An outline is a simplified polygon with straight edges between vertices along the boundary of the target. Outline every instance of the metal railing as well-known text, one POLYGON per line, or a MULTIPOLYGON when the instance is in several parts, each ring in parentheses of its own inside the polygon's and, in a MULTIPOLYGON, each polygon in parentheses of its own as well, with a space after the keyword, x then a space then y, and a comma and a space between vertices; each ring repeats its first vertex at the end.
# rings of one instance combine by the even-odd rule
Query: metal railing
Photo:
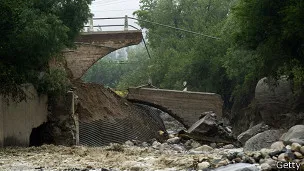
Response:
POLYGON ((172 26, 164 24, 151 21, 140 19, 132 17, 128 17, 126 14, 125 17, 118 17, 100 18, 91 18, 89 21, 89 26, 86 26, 84 27, 88 27, 88 31, 94 31, 94 27, 105 27, 118 26, 123 26, 125 31, 127 31, 129 26, 137 30, 141 30, 132 25, 129 25, 128 19, 136 20, 142 22, 149 23, 155 25, 157 25, 163 27, 169 28, 175 30, 184 32, 197 35, 206 37, 219 40, 220 38, 218 37, 205 34, 198 32, 193 31, 185 29, 172 26), (122 25, 96 25, 94 26, 93 21, 94 20, 107 20, 110 19, 124 19, 124 24, 122 25))
POLYGON ((88 29, 83 31, 86 32, 95 32, 94 29, 95 28, 99 28, 101 29, 97 31, 102 31, 102 29, 100 28, 107 27, 123 27, 124 29, 122 30, 127 31, 128 31, 130 27, 136 30, 141 30, 136 27, 132 25, 130 25, 128 19, 132 19, 132 18, 127 16, 126 14, 125 17, 114 17, 98 18, 93 18, 89 19, 89 25, 85 25, 84 27, 88 29), (120 24, 104 25, 94 25, 94 21, 97 20, 122 20, 122 19, 124 20, 124 24, 120 24))

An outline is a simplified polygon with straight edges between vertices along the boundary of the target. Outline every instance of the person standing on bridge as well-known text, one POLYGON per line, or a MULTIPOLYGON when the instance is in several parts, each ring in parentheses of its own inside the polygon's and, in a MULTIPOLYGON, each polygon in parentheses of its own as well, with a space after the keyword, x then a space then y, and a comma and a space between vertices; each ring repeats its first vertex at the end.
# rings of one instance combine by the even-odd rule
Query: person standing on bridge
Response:
POLYGON ((184 87, 183 91, 187 91, 187 82, 185 80, 183 83, 183 87, 184 87))

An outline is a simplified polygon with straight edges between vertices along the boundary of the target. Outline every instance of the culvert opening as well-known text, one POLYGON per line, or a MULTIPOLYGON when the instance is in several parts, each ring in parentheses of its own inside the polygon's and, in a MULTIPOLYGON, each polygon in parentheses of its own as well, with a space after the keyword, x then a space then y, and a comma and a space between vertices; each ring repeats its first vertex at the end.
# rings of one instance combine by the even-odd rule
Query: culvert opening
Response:
POLYGON ((29 146, 40 146, 44 144, 54 144, 54 140, 52 134, 51 136, 51 131, 50 127, 48 123, 44 123, 39 126, 35 128, 33 128, 31 133, 30 135, 30 139, 29 146))

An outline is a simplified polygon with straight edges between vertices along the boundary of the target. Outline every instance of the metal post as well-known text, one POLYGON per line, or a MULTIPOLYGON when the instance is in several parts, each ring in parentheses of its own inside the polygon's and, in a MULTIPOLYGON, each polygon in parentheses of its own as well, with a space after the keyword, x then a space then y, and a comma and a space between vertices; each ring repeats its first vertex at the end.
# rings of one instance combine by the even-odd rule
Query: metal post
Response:
POLYGON ((124 29, 124 31, 128 31, 128 16, 126 14, 125 16, 124 29))
POLYGON ((88 31, 91 32, 95 31, 94 30, 93 23, 93 18, 90 18, 89 22, 89 26, 90 26, 88 31))
POLYGON ((68 91, 67 93, 68 99, 67 97, 69 108, 69 114, 73 120, 74 122, 75 130, 73 131, 75 135, 74 134, 75 141, 75 145, 79 145, 79 123, 78 116, 79 115, 75 114, 75 95, 73 91, 68 91))
POLYGON ((76 129, 76 135, 75 136, 76 140, 76 144, 77 146, 80 145, 79 140, 79 118, 77 113, 75 113, 74 116, 75 125, 76 129))

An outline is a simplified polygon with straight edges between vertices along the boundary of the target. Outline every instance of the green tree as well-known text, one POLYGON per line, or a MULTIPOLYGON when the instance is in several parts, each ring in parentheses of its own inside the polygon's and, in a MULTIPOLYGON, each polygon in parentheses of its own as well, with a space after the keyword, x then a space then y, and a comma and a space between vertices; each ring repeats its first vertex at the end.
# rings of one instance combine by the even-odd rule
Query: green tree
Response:
MULTIPOLYGON (((176 89, 183 90, 182 81, 188 81, 188 90, 197 91, 204 91, 220 93, 228 103, 231 94, 232 82, 226 73, 223 63, 223 59, 230 44, 224 39, 213 39, 209 37, 192 34, 156 25, 142 21, 138 24, 148 29, 147 34, 147 38, 149 41, 149 47, 152 48, 153 56, 151 63, 152 78, 155 85, 161 88, 176 89)), ((208 1, 204 0, 188 0, 184 1, 162 0, 157 1, 145 0, 141 0, 142 5, 140 10, 135 12, 138 18, 189 30, 207 35, 218 37, 223 37, 223 29, 230 7, 232 1, 228 0, 223 1, 217 0, 212 0, 208 1)))
POLYGON ((303 31, 304 25, 303 21, 304 17, 304 4, 302 1, 290 0, 286 1, 272 0, 260 0, 254 1, 244 0, 240 0, 233 11, 233 16, 239 29, 234 34, 234 39, 238 49, 243 48, 243 49, 253 51, 256 55, 256 59, 257 63, 260 67, 258 71, 260 76, 278 76, 282 74, 289 75, 291 79, 295 77, 303 80, 303 77, 299 78, 298 72, 294 72, 293 68, 296 67, 303 70, 304 60, 304 35, 303 31))
POLYGON ((50 59, 54 57, 66 47, 71 47, 73 43, 74 39, 82 28, 84 24, 91 15, 88 5, 91 3, 91 0, 47 0, 43 1, 37 0, 30 0, 26 1, 18 0, 1 0, 0 5, 0 15, 1 19, 0 24, 0 35, 1 39, 0 46, 0 80, 1 82, 0 93, 6 95, 13 93, 14 96, 21 92, 19 86, 20 84, 28 82, 37 82, 40 71, 48 71, 48 63, 50 59))
POLYGON ((142 44, 141 45, 130 47, 128 49, 128 58, 122 61, 117 59, 124 58, 120 55, 125 55, 121 52, 124 50, 119 50, 112 53, 100 60, 89 69, 82 79, 87 82, 93 82, 97 83, 102 84, 109 87, 124 90, 131 86, 137 86, 141 84, 146 84, 149 76, 147 75, 149 74, 147 68, 149 62, 147 53, 145 49, 142 44), (117 51, 118 56, 115 55, 117 51), (136 75, 136 77, 133 76, 136 75))

